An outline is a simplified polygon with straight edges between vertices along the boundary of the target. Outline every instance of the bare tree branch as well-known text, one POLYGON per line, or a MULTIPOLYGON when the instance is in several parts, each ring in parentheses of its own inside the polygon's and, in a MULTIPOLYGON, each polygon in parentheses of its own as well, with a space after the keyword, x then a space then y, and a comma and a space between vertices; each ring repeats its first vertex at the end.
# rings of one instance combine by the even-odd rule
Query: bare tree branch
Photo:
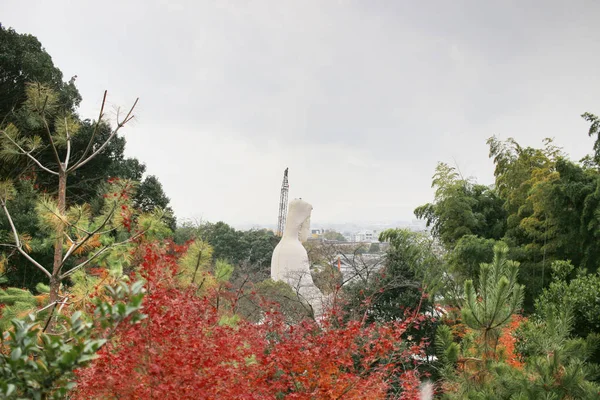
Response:
POLYGON ((46 119, 42 114, 41 116, 43 121, 48 138, 56 160, 58 165, 59 170, 63 170, 63 166, 60 159, 58 152, 53 140, 49 125, 46 119))
POLYGON ((85 150, 80 159, 76 162, 75 166, 76 166, 83 161, 93 146, 94 140, 103 117, 103 112, 106 101, 107 93, 105 89, 104 93, 100 111, 96 124, 92 133, 92 135, 85 150))
POLYGON ((28 254, 23 250, 22 245, 20 241, 19 236, 13 221, 9 212, 6 206, 5 202, 2 201, 1 204, 7 218, 12 231, 14 236, 16 247, 21 254, 50 278, 53 277, 51 273, 28 254))
POLYGON ((117 126, 111 134, 103 144, 87 158, 74 164, 67 172, 71 172, 81 167, 90 161, 94 158, 101 152, 102 152, 107 145, 111 141, 121 128, 133 118, 132 113, 138 102, 139 98, 135 100, 135 101, 125 118, 122 122, 118 122, 117 126))
POLYGON ((35 313, 39 313, 53 306, 54 306, 59 303, 63 302, 66 299, 64 298, 62 299, 51 303, 36 311, 35 312, 35 313))

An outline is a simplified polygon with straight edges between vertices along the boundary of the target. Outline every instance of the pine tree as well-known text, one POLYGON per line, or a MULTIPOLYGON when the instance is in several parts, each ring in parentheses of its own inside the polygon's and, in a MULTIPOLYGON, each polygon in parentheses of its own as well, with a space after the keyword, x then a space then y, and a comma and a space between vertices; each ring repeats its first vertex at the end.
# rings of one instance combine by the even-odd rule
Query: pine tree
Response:
POLYGON ((471 279, 465 282, 465 299, 462 309, 462 316, 465 324, 480 334, 483 347, 483 360, 489 359, 488 355, 496 349, 501 328, 510 321, 511 316, 520 309, 523 301, 524 287, 517 282, 519 263, 511 260, 507 260, 508 246, 501 242, 494 247, 494 258, 491 264, 481 264, 477 291, 471 279))
MULTIPOLYGON (((20 231, 7 206, 16 196, 15 185, 9 181, 0 181, 0 205, 8 222, 10 242, 3 244, 29 261, 49 279, 49 303, 56 305, 67 297, 60 293, 62 282, 77 271, 94 263, 108 263, 113 276, 121 275, 128 256, 127 246, 143 235, 162 237, 170 230, 164 225, 164 212, 157 207, 147 213, 141 213, 134 209, 132 199, 135 193, 136 182, 111 178, 106 187, 98 212, 94 212, 89 204, 67 204, 67 191, 68 177, 99 155, 117 135, 118 131, 132 119, 135 103, 121 121, 117 115, 116 128, 98 143, 96 139, 96 131, 105 124, 103 120, 106 97, 105 93, 98 119, 95 124, 95 130, 85 148, 76 148, 74 140, 77 135, 81 124, 78 118, 72 111, 61 106, 55 91, 44 85, 31 83, 27 85, 27 99, 19 112, 28 126, 26 135, 13 123, 0 128, 0 158, 8 161, 24 156, 36 164, 41 172, 58 179, 56 196, 40 196, 35 209, 39 223, 39 230, 46 235, 40 247, 52 245, 54 254, 51 266, 30 256, 30 237, 20 231), (49 148, 55 159, 54 163, 45 165, 36 157, 45 147, 49 148), (31 135, 31 132, 39 132, 41 136, 31 135)), ((19 302, 23 307, 26 302, 19 302)))

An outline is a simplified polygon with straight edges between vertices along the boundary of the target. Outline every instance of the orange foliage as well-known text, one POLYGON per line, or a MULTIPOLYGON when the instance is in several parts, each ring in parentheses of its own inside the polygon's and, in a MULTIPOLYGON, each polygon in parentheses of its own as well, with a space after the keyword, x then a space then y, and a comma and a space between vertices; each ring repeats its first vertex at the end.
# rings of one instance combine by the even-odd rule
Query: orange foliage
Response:
MULTIPOLYGON (((82 245, 73 252, 73 254, 78 255, 82 255, 87 253, 92 250, 101 246, 102 244, 100 241, 101 235, 97 234, 95 234, 90 238, 82 245)), ((81 241, 82 237, 78 237, 77 242, 81 241)))
POLYGON ((520 360, 521 358, 520 354, 515 351, 515 346, 516 340, 514 333, 521 323, 527 319, 519 315, 514 315, 509 323, 503 328, 498 341, 497 355, 504 359, 506 363, 518 369, 522 369, 524 365, 520 360))

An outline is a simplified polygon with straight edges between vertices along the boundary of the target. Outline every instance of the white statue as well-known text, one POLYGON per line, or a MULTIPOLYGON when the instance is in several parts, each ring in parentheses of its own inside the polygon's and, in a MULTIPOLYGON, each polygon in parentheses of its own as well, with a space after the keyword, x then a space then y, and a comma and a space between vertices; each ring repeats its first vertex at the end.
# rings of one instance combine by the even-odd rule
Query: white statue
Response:
POLYGON ((275 281, 279 280, 287 283, 295 290, 297 294, 311 305, 316 319, 321 317, 323 309, 323 296, 319 289, 314 285, 310 272, 308 255, 302 243, 307 240, 310 230, 310 218, 313 206, 301 199, 294 199, 289 204, 288 213, 282 239, 274 250, 271 263, 271 278, 275 281))

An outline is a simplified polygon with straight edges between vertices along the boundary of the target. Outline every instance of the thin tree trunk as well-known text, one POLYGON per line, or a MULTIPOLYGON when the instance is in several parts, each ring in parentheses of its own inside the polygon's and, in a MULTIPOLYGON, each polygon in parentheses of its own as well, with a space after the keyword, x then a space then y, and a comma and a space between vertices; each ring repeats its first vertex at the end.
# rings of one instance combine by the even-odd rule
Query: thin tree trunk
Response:
MULTIPOLYGON (((60 268, 62 263, 64 236, 64 223, 57 224, 52 274, 50 281, 50 303, 57 301, 59 296, 60 278, 59 280, 60 272, 60 268)), ((64 215, 66 208, 66 193, 67 175, 61 165, 59 173, 59 180, 57 204, 60 215, 64 215)))

